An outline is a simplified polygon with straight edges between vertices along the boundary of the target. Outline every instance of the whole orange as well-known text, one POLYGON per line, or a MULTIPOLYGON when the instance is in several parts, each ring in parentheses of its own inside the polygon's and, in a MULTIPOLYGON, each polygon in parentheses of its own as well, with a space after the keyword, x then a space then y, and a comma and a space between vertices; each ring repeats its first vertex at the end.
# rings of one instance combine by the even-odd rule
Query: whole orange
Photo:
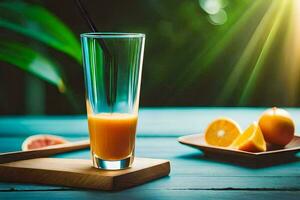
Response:
POLYGON ((266 110, 261 116, 259 120, 259 125, 266 141, 267 142, 274 145, 284 146, 286 145, 293 139, 294 135, 295 128, 294 123, 290 115, 286 110, 274 107, 273 108, 266 110))

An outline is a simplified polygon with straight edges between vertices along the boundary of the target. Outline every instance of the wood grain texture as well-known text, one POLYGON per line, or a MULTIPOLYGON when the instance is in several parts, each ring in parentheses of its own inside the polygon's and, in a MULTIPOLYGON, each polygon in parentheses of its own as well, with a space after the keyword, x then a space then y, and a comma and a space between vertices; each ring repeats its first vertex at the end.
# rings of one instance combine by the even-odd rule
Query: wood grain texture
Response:
MULTIPOLYGON (((258 119, 258 118, 265 109, 266 108, 231 108, 227 107, 209 108, 201 107, 203 108, 177 108, 172 108, 140 108, 139 115, 138 129, 137 130, 138 136, 164 136, 168 137, 173 136, 177 137, 188 134, 194 134, 203 132, 208 124, 215 118, 222 116, 230 117, 238 122, 243 130, 252 122, 258 119)), ((53 134, 64 136, 88 136, 88 132, 86 115, 70 115, 66 116, 6 116, 0 116, 0 135, 6 136, 19 135, 30 136, 28 135, 44 133, 53 134)), ((294 120, 296 125, 296 132, 300 133, 300 108, 287 108, 294 120)))
POLYGON ((124 170, 106 171, 93 168, 90 160, 76 159, 43 158, 26 160, 2 164, 0 164, 0 181, 32 183, 56 185, 102 190, 119 190, 141 184, 145 182, 165 176, 170 173, 170 165, 169 161, 160 159, 136 158, 132 167, 124 170))
POLYGON ((111 192, 89 191, 84 190, 78 191, 55 191, 51 192, 39 191, 30 191, 10 192, 6 192, 0 193, 0 198, 7 200, 13 199, 24 200, 31 200, 35 199, 40 200, 40 199, 45 200, 65 200, 76 199, 93 200, 97 199, 106 200, 172 200, 180 200, 184 199, 189 200, 299 200, 300 191, 247 191, 242 190, 238 191, 226 190, 221 191, 215 190, 147 190, 140 190, 137 188, 133 188, 128 190, 119 192, 111 192))
MULTIPOLYGON (((178 136, 201 132, 206 126, 209 121, 218 116, 228 116, 238 121, 243 128, 258 117, 264 108, 184 108, 170 108, 166 109, 141 109, 140 116, 138 134, 136 145, 136 155, 140 157, 147 157, 165 159, 169 159, 172 164, 171 175, 142 185, 118 192, 106 192, 91 190, 82 190, 66 187, 43 185, 8 183, 0 182, 0 199, 87 199, 183 199, 270 199, 274 200, 291 199, 299 200, 300 192, 300 154, 295 155, 293 159, 274 165, 267 165, 255 168, 244 165, 237 160, 215 159, 206 157, 201 151, 179 144, 176 140, 178 136)), ((25 137, 34 133, 50 133, 61 134, 71 140, 83 139, 88 137, 85 118, 80 116, 57 117, 4 117, 0 118, 0 152, 13 151, 18 150, 22 141, 25 137)), ((91 153, 87 150, 83 150, 54 156, 60 158, 89 159, 91 153)), ((288 110, 294 118, 300 133, 300 109, 294 108, 288 110)))
POLYGON ((21 151, 4 153, 0 153, 0 164, 4 163, 17 161, 22 160, 37 158, 46 157, 54 155, 60 153, 68 152, 82 149, 89 148, 90 144, 89 140, 84 140, 80 141, 72 142, 69 143, 61 144, 45 147, 41 149, 37 149, 25 151, 21 151))

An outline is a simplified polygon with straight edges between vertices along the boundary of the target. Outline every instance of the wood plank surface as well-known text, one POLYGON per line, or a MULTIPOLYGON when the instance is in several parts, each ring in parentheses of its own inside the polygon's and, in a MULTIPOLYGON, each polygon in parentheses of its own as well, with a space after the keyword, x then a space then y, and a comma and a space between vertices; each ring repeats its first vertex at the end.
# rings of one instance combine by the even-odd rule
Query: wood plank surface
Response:
MULTIPOLYGON (((165 109, 142 109, 140 113, 140 123, 136 149, 136 156, 166 159, 171 160, 172 170, 170 176, 144 184, 140 186, 119 192, 102 192, 87 190, 80 190, 71 188, 28 184, 6 183, 0 183, 0 199, 74 199, 93 199, 97 198, 106 199, 219 199, 300 199, 300 153, 292 159, 273 165, 267 165, 255 168, 244 164, 238 161, 234 162, 224 159, 215 159, 207 157, 197 150, 179 144, 176 140, 178 136, 201 132, 212 118, 219 116, 228 116, 238 121, 243 128, 258 117, 264 108, 255 109, 247 108, 184 108, 180 109, 172 108, 165 109)), ((87 133, 85 116, 54 117, 0 117, 0 152, 19 150, 21 142, 25 137, 34 133, 55 133, 71 140, 87 139, 87 133)), ((60 158, 90 159, 90 152, 87 150, 54 156, 60 158)), ((300 109, 288 109, 296 121, 298 133, 300 129, 300 109)))
POLYGON ((170 165, 169 161, 160 159, 139 158, 135 158, 134 162, 132 167, 127 169, 110 171, 96 169, 92 167, 92 161, 85 159, 73 159, 51 158, 40 158, 0 164, 0 181, 44 184, 65 186, 101 190, 118 190, 142 184, 151 180, 166 176, 170 173, 170 165))
POLYGON ((48 146, 41 149, 35 149, 23 151, 16 151, 10 152, 0 153, 0 164, 5 163, 31 159, 38 158, 49 157, 58 154, 60 154, 68 152, 72 152, 77 150, 86 149, 90 148, 90 142, 87 138, 87 140, 81 140, 73 142, 67 142, 67 143, 48 146))
MULTIPOLYGON (((220 107, 204 108, 174 108, 141 108, 139 114, 138 131, 138 135, 143 136, 168 136, 180 136, 190 134, 203 132, 210 121, 217 117, 224 116, 229 117, 235 120, 240 124, 242 128, 246 128, 250 123, 258 119, 258 118, 265 109, 266 108, 224 108, 220 107)), ((88 136, 87 121, 85 115, 79 115, 75 116, 10 116, 0 116, 0 135, 3 136, 21 135, 28 136, 32 134, 44 133, 57 134, 64 136, 88 136)), ((296 127, 296 132, 300 133, 300 108, 287 108, 295 121, 296 127)))
POLYGON ((205 200, 260 200, 266 200, 270 199, 275 200, 299 200, 300 192, 298 191, 245 191, 241 190, 235 191, 225 190, 227 191, 209 190, 144 190, 140 190, 136 188, 133 188, 128 190, 119 192, 110 192, 88 191, 83 190, 79 191, 55 191, 51 192, 39 191, 31 191, 9 192, 5 192, 1 193, 1 199, 7 199, 30 200, 34 199, 53 200, 85 199, 118 200, 145 200, 149 199, 154 200, 158 199, 161 200, 174 200, 185 199, 192 200, 196 199, 205 200))
MULTIPOLYGON (((170 159, 172 167, 170 177, 160 179, 138 187, 142 190, 147 189, 184 189, 188 190, 193 189, 229 189, 259 189, 261 188, 274 190, 289 189, 300 189, 300 160, 299 155, 292 161, 275 165, 257 168, 253 168, 235 163, 207 158, 199 151, 182 145, 177 142, 176 138, 168 137, 166 138, 148 137, 137 138, 136 156, 166 159, 170 159)), ((0 190, 9 191, 12 187, 15 190, 33 190, 35 186, 1 183, 0 190)), ((76 158, 89 159, 90 155, 89 150, 81 151, 64 154, 56 156, 62 158, 76 158)), ((43 190, 55 190, 62 187, 43 187, 43 190)))

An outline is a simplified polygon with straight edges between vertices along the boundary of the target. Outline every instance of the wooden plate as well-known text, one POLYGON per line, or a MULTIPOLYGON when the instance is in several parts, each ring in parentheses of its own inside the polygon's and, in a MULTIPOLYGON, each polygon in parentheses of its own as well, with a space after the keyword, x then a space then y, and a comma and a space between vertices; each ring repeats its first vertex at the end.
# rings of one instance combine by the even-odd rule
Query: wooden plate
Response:
POLYGON ((178 138, 178 142, 182 144, 196 148, 202 150, 205 154, 221 156, 225 155, 230 156, 238 157, 251 158, 258 159, 272 157, 272 158, 279 157, 283 158, 284 157, 290 156, 294 156, 295 153, 300 151, 300 137, 296 136, 293 139, 288 145, 281 149, 272 147, 269 146, 267 151, 265 152, 254 153, 243 151, 232 149, 212 146, 206 143, 203 134, 193 134, 195 135, 191 135, 183 136, 178 138))

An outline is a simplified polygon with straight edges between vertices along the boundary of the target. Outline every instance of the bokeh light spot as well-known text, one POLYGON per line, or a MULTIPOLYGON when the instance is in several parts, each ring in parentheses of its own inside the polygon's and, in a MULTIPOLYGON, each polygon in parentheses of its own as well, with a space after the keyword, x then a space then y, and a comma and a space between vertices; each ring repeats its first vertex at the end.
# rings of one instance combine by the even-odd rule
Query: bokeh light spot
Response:
POLYGON ((223 5, 222 0, 199 0, 199 4, 202 9, 209 14, 215 14, 217 13, 222 9, 223 5))
POLYGON ((209 16, 209 20, 212 24, 217 25, 221 25, 225 23, 226 23, 227 19, 227 12, 226 14, 225 10, 221 9, 218 13, 214 14, 210 14, 209 16))

